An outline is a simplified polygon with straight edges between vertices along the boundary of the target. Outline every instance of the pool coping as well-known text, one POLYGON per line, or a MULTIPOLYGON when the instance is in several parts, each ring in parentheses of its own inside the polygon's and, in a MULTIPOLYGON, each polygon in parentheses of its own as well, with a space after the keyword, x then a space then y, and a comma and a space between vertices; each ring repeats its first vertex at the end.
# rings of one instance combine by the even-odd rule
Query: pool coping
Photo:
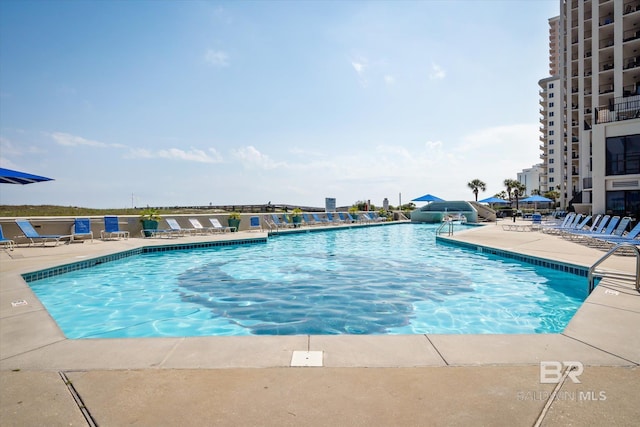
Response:
MULTIPOLYGON (((0 312, 0 370, 15 370, 145 369, 231 368, 290 367, 293 351, 322 351, 324 367, 389 367, 519 365, 537 364, 546 360, 579 360, 586 365, 603 366, 638 366, 640 362, 640 333, 625 329, 625 340, 612 333, 621 324, 636 325, 640 319, 640 298, 623 285, 603 281, 587 299, 562 334, 452 335, 428 334, 413 335, 319 336, 313 335, 173 338, 140 338, 73 340, 66 339, 53 320, 37 299, 20 275, 41 265, 44 269, 53 268, 63 260, 68 261, 96 248, 87 244, 79 250, 56 258, 34 257, 27 268, 5 269, 6 259, 2 263, 2 308, 0 312), (8 302, 27 301, 24 306, 7 307, 8 302)), ((201 244, 224 241, 266 238, 265 233, 240 232, 232 236, 204 237, 200 240, 190 237, 160 243, 142 239, 117 245, 107 245, 106 252, 97 256, 110 256, 121 246, 130 246, 127 250, 137 250, 143 247, 167 247, 166 245, 201 244)), ((473 229, 446 240, 451 244, 475 245, 537 259, 537 255, 520 251, 504 245, 500 248, 474 242, 472 238, 477 231, 473 229)), ((550 261, 582 270, 588 263, 572 263, 565 260, 550 261)), ((556 236, 543 236, 539 236, 557 245, 576 244, 563 241, 556 236)), ((499 236, 508 241, 513 233, 499 236)), ((492 232, 501 233, 497 226, 492 232)))

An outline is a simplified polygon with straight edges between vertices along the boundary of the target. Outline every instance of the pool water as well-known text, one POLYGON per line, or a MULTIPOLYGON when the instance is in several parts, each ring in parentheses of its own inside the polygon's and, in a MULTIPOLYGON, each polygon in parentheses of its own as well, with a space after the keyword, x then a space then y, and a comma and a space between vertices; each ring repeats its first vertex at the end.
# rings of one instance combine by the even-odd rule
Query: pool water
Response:
POLYGON ((212 336, 230 335, 355 334, 500 334, 561 332, 587 296, 586 278, 575 275, 435 242, 435 226, 424 224, 400 224, 387 226, 347 229, 272 237, 264 244, 229 246, 144 254, 33 282, 31 287, 68 338, 212 336))

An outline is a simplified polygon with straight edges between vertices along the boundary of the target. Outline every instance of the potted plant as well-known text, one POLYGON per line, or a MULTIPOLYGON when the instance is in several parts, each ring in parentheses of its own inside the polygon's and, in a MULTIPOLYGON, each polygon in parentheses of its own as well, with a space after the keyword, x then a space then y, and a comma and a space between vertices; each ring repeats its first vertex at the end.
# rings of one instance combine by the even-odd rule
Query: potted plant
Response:
POLYGON ((357 206, 353 206, 348 209, 348 211, 349 213, 352 218, 352 222, 356 222, 358 218, 358 213, 359 211, 357 206))
POLYGON ((294 225, 294 227, 299 227, 302 221, 302 215, 303 211, 299 208, 295 208, 292 212, 291 218, 294 225))
POLYGON ((234 211, 232 212, 231 212, 228 218, 228 226, 232 228, 233 226, 232 231, 238 231, 239 229, 239 225, 241 221, 241 216, 239 212, 234 211))
POLYGON ((161 218, 159 213, 156 209, 148 208, 141 212, 140 219, 142 226, 143 233, 145 237, 149 237, 152 235, 152 231, 158 229, 158 225, 161 218))

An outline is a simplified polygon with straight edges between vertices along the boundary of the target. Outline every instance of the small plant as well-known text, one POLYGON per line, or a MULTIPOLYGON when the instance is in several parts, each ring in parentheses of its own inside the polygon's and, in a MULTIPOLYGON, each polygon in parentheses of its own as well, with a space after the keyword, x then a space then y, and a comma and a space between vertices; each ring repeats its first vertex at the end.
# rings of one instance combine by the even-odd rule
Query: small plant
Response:
POLYGON ((230 213, 229 218, 230 219, 237 219, 237 220, 241 219, 241 216, 239 212, 234 211, 230 213))
POLYGON ((292 215, 295 216, 302 215, 303 212, 302 209, 298 208, 294 208, 292 211, 292 215))
POLYGON ((353 215, 353 214, 357 214, 359 210, 357 206, 353 206, 348 209, 349 213, 353 215))
POLYGON ((140 215, 140 220, 143 221, 158 221, 161 219, 161 215, 159 214, 158 210, 150 208, 147 208, 142 211, 140 215))

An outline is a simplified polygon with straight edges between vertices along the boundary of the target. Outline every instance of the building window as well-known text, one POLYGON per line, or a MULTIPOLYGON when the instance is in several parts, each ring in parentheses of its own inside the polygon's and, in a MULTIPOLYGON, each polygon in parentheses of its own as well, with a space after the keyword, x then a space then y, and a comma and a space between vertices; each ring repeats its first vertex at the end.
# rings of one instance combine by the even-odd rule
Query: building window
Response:
POLYGON ((554 168, 549 168, 549 173, 554 173, 554 168))
POLYGON ((554 93, 553 92, 549 94, 549 98, 553 98, 554 97, 554 93))
POLYGON ((554 130, 550 130, 549 133, 549 135, 554 135, 554 130))
POLYGON ((554 88, 554 83, 550 83, 548 86, 549 90, 550 89, 554 88))
POLYGON ((554 182, 554 178, 552 177, 550 177, 549 180, 550 183, 554 182))
POLYGON ((551 164, 554 163, 554 159, 549 159, 549 163, 551 164))
POLYGON ((631 216, 636 222, 640 216, 640 191, 636 190, 631 190, 627 191, 606 191, 606 212, 611 215, 626 216, 631 216))
MULTIPOLYGON (((549 116, 552 117, 554 116, 554 112, 552 110, 550 113, 549 111, 549 116)), ((551 104, 553 104, 552 102, 551 104)))
POLYGON ((550 121, 549 124, 549 126, 554 126, 554 121, 550 121))
MULTIPOLYGON (((554 107, 554 102, 550 102, 549 105, 549 107, 554 107)), ((549 113, 552 115, 553 115, 553 112, 549 113)))
POLYGON ((610 137, 606 139, 606 175, 615 175, 640 174, 640 133, 634 135, 630 135, 618 137, 610 137))
POLYGON ((549 142, 549 145, 553 145, 554 144, 554 140, 552 138, 549 142))

